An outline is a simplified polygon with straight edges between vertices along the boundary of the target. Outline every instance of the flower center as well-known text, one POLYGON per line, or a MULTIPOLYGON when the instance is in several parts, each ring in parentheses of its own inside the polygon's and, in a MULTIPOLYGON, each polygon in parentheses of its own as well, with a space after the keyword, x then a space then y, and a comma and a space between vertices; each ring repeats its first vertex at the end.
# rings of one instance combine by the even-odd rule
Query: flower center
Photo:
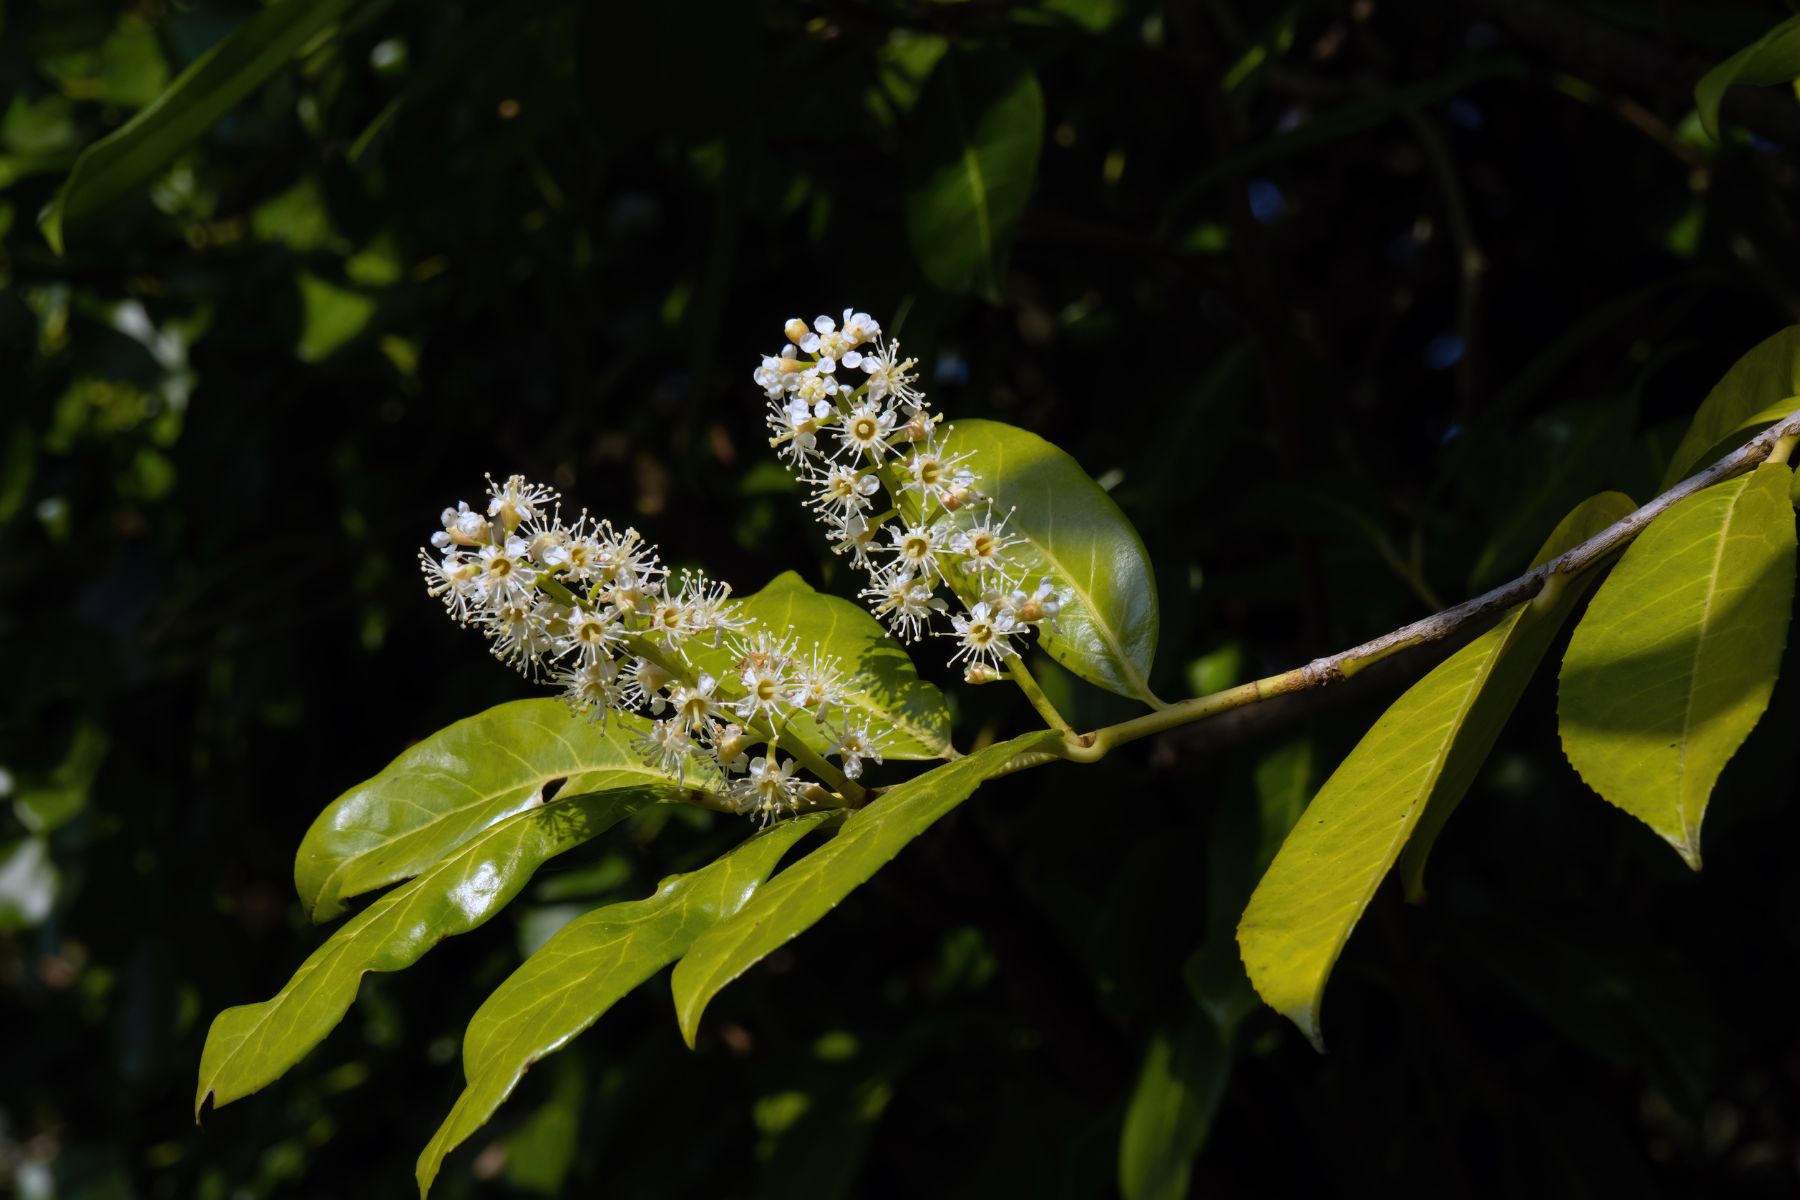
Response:
POLYGON ((865 416, 857 419, 851 426, 852 435, 857 441, 866 442, 873 439, 877 430, 877 423, 873 418, 865 416))

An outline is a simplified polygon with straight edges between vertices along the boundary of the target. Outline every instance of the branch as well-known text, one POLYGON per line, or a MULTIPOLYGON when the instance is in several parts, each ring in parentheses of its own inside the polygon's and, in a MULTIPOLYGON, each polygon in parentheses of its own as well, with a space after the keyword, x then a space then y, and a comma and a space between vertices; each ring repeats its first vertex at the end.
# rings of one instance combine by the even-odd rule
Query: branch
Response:
POLYGON ((1278 697, 1334 685, 1401 651, 1436 643, 1486 625, 1507 609, 1536 597, 1554 579, 1576 575, 1601 563, 1628 544, 1652 522, 1679 501, 1772 459, 1783 461, 1800 435, 1800 408, 1708 468, 1683 481, 1580 545, 1481 595, 1349 649, 1314 660, 1304 666, 1195 699, 1065 741, 1056 752, 1063 758, 1082 762, 1098 761, 1114 746, 1278 697))

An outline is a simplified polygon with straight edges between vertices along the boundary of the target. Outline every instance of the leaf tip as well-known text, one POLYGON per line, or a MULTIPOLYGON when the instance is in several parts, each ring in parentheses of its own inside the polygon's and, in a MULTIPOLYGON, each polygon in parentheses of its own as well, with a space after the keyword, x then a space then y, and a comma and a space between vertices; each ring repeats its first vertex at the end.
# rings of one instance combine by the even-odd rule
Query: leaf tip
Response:
POLYGON ((1317 1004, 1308 1004, 1297 1009, 1283 1010, 1282 1014, 1295 1024, 1307 1039, 1315 1051, 1321 1055, 1327 1053, 1319 1021, 1318 1008, 1317 1004))

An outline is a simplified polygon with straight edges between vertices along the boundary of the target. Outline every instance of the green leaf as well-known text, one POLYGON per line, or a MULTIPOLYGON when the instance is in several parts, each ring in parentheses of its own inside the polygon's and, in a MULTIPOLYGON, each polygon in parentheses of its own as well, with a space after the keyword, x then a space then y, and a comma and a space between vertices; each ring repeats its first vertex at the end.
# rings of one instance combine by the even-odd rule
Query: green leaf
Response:
POLYGON ((284 988, 268 1001, 226 1009, 215 1018, 203 1049, 195 1116, 210 1095, 218 1107, 261 1089, 284 1073, 324 1038, 350 1008, 365 972, 395 972, 413 964, 440 940, 478 928, 513 898, 543 862, 592 838, 637 811, 678 793, 672 787, 624 789, 563 797, 496 823, 410 882, 383 895, 338 930, 303 963, 284 988))
POLYGON ((1008 51, 946 53, 934 69, 913 115, 914 126, 905 195, 907 229, 913 253, 925 276, 940 288, 955 292, 974 290, 993 301, 999 299, 1001 274, 1015 224, 1032 187, 1043 136, 1044 102, 1037 81, 1023 60, 1008 51))
POLYGON ((1160 1030, 1152 1037, 1126 1112, 1119 1156, 1119 1185, 1126 1200, 1180 1200, 1188 1195, 1192 1161, 1203 1146, 1224 1091, 1231 1065, 1230 1047, 1210 1017, 1197 1010, 1179 1040, 1160 1030))
POLYGON ((0 932, 10 933, 33 927, 47 918, 55 902, 59 884, 59 873, 50 858, 47 839, 36 835, 0 843, 0 932))
MULTIPOLYGON (((1572 579, 1540 609, 1534 601, 1511 610, 1501 623, 1451 656, 1396 700, 1327 781, 1283 843, 1252 895, 1238 926, 1239 949, 1251 981, 1264 1001, 1294 1022, 1322 1050, 1319 1014, 1325 983, 1350 934, 1428 806, 1443 810, 1432 821, 1439 826, 1470 784, 1535 665, 1576 598, 1566 593, 1582 585, 1572 579)), ((1541 558, 1576 544, 1632 509, 1629 499, 1612 492, 1588 500, 1562 522, 1541 558)))
POLYGON ((1707 489, 1674 505, 1639 536, 1603 585, 1571 640, 1560 675, 1559 718, 1563 747, 1573 767, 1603 798, 1641 819, 1676 848, 1693 868, 1700 867, 1700 828, 1706 805, 1720 773, 1766 709, 1778 670, 1793 599, 1796 543, 1789 468, 1767 462, 1750 474, 1707 489))
MULTIPOLYGON (((1789 327, 1763 341, 1737 361, 1707 395, 1673 455, 1661 486, 1669 488, 1708 461, 1709 452, 1732 439, 1733 435, 1758 421, 1759 415, 1800 396, 1800 325, 1789 327)), ((1800 405, 1798 401, 1771 420, 1780 418, 1800 405)))
POLYGON ((933 769, 893 788, 847 818, 835 838, 779 874, 739 913, 702 934, 677 965, 672 982, 677 1014, 685 1038, 691 1047, 704 1009, 714 995, 769 953, 813 925, 910 842, 970 795, 980 784, 1016 757, 1059 740, 1055 731, 1040 731, 986 748, 933 769))
POLYGON ((1068 454, 1033 433, 996 421, 968 420, 955 423, 946 440, 951 452, 976 451, 970 465, 981 477, 982 490, 994 497, 996 516, 1011 513, 1006 529, 1025 540, 1009 550, 1028 582, 1048 574, 1071 595, 1054 626, 1040 630, 1041 646, 1052 658, 1091 683, 1159 707, 1148 681, 1160 629, 1155 581, 1148 551, 1126 516, 1068 454))
POLYGON ((1694 98, 1704 128, 1715 139, 1720 138, 1719 113, 1725 92, 1734 84, 1767 85, 1789 82, 1800 76, 1800 17, 1791 17, 1770 30, 1756 41, 1706 73, 1695 85, 1694 98))
POLYGON ((258 12, 193 63, 162 94, 119 129, 84 150, 40 222, 47 240, 56 253, 62 254, 66 233, 83 225, 112 202, 148 181, 237 103, 289 63, 301 49, 338 20, 354 0, 280 0, 258 12))
MULTIPOLYGON (((1594 570, 1563 580, 1555 593, 1544 592, 1536 602, 1513 609, 1481 639, 1494 647, 1495 656, 1484 684, 1465 717, 1453 749, 1397 864, 1409 902, 1420 903, 1426 898, 1423 876, 1427 860, 1443 828, 1471 785, 1552 641, 1601 576, 1594 570)), ((1530 562, 1533 568, 1581 543, 1632 512, 1636 505, 1623 493, 1609 492, 1590 497, 1562 520, 1530 562)))
POLYGON ((602 906, 567 924, 492 993, 472 1017, 464 1037, 463 1063, 467 1086, 419 1158, 416 1173, 422 1195, 428 1191, 446 1156, 490 1119, 531 1065, 560 1049, 655 972, 679 957, 701 932, 742 909, 789 847, 831 815, 817 812, 782 822, 755 836, 702 869, 665 879, 647 899, 602 906))
MULTIPOLYGON (((376 776, 341 795, 318 816, 303 839, 296 858, 295 876, 298 895, 316 922, 342 913, 345 900, 417 874, 496 822, 541 803, 547 787, 558 782, 568 795, 672 781, 660 768, 646 764, 635 740, 649 725, 640 718, 615 713, 605 726, 574 715, 558 700, 546 698, 506 703, 451 725, 409 748, 376 776)), ((692 779, 707 778, 697 769, 692 779)))
MULTIPOLYGON (((779 633, 792 627, 805 654, 816 640, 823 654, 841 658, 848 677, 846 708, 870 719, 873 729, 887 735, 884 757, 905 760, 940 758, 951 754, 950 715, 938 687, 921 679, 905 650, 861 605, 816 591, 791 570, 780 575, 742 602, 742 611, 779 633)), ((835 740, 806 715, 793 719, 791 729, 809 746, 822 752, 835 740)))

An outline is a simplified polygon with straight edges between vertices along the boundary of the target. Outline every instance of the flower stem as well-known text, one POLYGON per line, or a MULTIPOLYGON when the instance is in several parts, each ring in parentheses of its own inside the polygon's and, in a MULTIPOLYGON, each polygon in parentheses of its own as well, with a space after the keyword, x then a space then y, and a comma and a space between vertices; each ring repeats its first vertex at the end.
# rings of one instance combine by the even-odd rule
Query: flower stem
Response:
POLYGON ((1064 733, 1065 740, 1074 739, 1079 740, 1080 736, 1071 724, 1063 718, 1023 662, 1022 657, 1015 654, 1005 658, 1007 669, 1034 708, 1050 727, 1064 733))

